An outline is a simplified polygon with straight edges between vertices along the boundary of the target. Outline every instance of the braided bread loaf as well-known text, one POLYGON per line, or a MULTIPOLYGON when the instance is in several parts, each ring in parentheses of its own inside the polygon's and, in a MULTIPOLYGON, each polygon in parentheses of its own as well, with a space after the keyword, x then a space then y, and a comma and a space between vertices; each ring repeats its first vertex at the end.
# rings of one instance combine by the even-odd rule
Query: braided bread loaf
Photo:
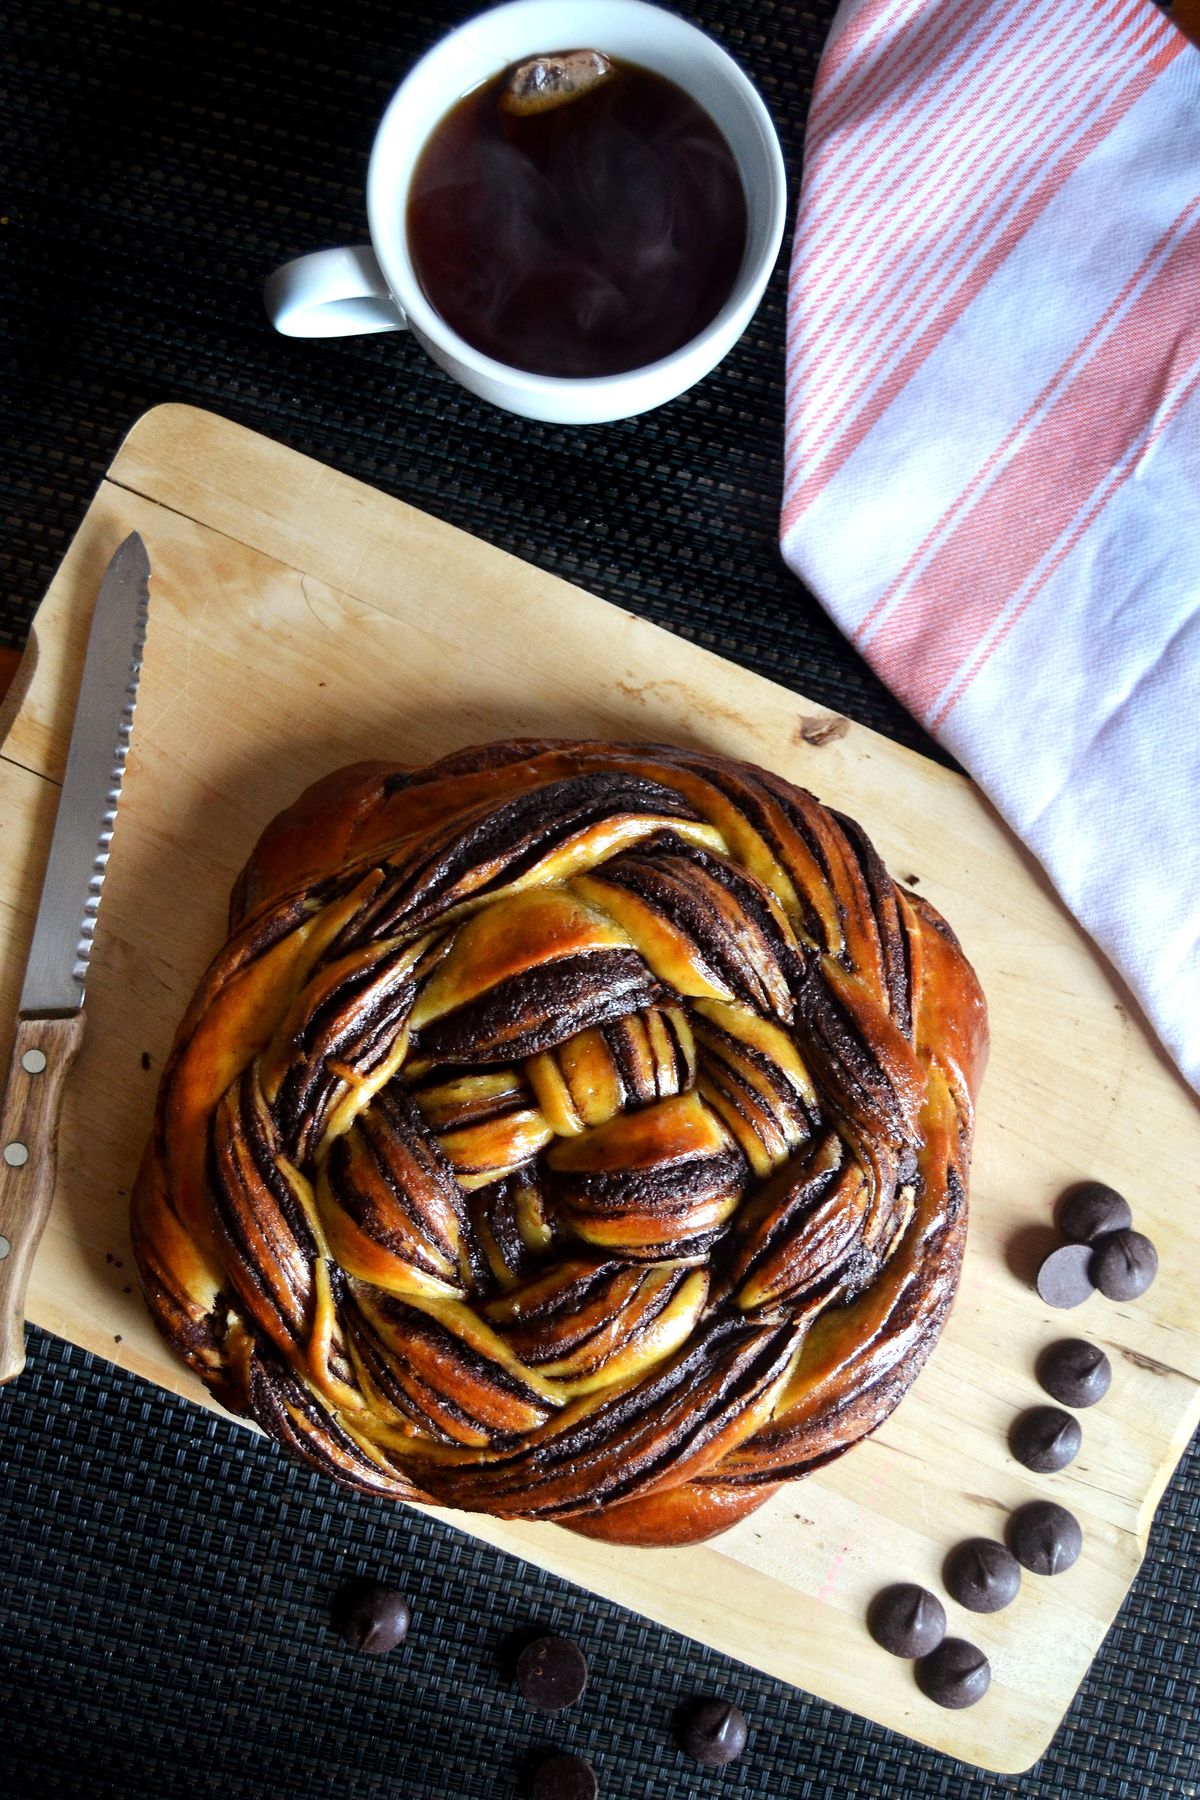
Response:
POLYGON ((231 934, 188 1009, 167 1067, 133 1203, 134 1243, 145 1294, 159 1328, 228 1408, 249 1416, 304 1461, 361 1490, 509 1516, 549 1519, 612 1541, 676 1545, 709 1537, 879 1425, 914 1379, 945 1321, 961 1267, 974 1093, 988 1041, 983 997, 952 933, 928 903, 894 885, 861 828, 775 775, 715 755, 603 743, 511 742, 468 751, 421 770, 360 764, 320 781, 265 831, 232 897, 231 934))

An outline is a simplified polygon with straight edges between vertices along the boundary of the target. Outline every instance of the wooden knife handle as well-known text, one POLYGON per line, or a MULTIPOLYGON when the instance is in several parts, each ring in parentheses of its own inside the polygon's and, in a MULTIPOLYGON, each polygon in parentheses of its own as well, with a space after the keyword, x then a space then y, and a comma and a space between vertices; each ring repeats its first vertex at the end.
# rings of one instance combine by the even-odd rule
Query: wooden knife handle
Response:
POLYGON ((65 1079, 82 1041, 84 1018, 83 1012, 57 1019, 19 1019, 0 1117, 0 1383, 18 1376, 25 1366, 25 1296, 34 1255, 46 1223, 55 1187, 59 1118, 65 1079))

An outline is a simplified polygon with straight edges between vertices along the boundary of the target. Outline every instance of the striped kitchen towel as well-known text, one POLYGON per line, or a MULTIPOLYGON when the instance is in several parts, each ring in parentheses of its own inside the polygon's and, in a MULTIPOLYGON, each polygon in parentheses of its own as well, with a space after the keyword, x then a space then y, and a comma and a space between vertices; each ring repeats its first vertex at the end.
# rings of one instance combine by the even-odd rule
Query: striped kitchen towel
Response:
POLYGON ((1200 1088, 1200 53, 1145 0, 845 0, 825 49, 811 109, 789 294, 783 554, 889 686, 969 771, 1048 872, 1064 901, 1125 978, 1188 1081, 1200 1088))

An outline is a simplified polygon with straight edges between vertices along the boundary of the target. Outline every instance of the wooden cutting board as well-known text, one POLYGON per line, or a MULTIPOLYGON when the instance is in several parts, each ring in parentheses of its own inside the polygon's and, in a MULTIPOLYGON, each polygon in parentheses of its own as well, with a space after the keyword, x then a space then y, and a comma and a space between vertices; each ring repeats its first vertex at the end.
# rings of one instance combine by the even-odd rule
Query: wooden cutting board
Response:
POLYGON ((525 733, 689 742, 768 764, 861 820, 892 869, 945 910, 978 970, 989 1000, 994 1044, 980 1109, 969 1250, 952 1322, 916 1389, 875 1437, 706 1547, 635 1552, 590 1543, 556 1527, 445 1515, 457 1526, 776 1676, 985 1769, 1023 1770, 1046 1748, 1138 1569, 1157 1502, 1200 1416, 1200 1121, 1194 1099, 1148 1035, 1132 1002, 1059 905, 1035 866, 971 785, 905 749, 312 461, 201 411, 169 405, 144 416, 121 447, 37 615, 31 652, 4 709, 10 727, 0 760, 0 1018, 10 1030, 65 757, 90 610, 106 560, 130 528, 142 532, 154 567, 149 637, 128 770, 88 987, 88 1034, 67 1095, 55 1209, 34 1270, 28 1310, 36 1323, 205 1406, 207 1397, 159 1343, 141 1309, 128 1247, 126 1204, 165 1055, 188 995, 223 934, 227 890, 264 824, 316 776, 364 756, 422 762, 470 742, 525 733), (986 1649, 994 1679, 985 1701, 962 1714, 940 1711, 917 1691, 910 1668, 873 1645, 862 1622, 872 1593, 892 1579, 917 1580, 939 1591, 945 1554, 965 1536, 1002 1536, 1008 1509, 1036 1496, 1062 1500, 1083 1522, 1085 1551, 1073 1570, 1050 1579, 1029 1575, 1010 1609, 979 1619, 947 1602, 951 1630, 986 1649), (1061 1188, 1092 1174, 1124 1190, 1163 1258, 1156 1286, 1129 1307, 1094 1296, 1073 1313, 1052 1313, 1031 1286, 1061 1188), (1082 1333, 1107 1348, 1116 1372, 1107 1400, 1083 1415, 1084 1449, 1067 1472, 1038 1478, 1013 1461, 1005 1437, 1014 1415, 1040 1399, 1033 1362, 1047 1342, 1082 1333))

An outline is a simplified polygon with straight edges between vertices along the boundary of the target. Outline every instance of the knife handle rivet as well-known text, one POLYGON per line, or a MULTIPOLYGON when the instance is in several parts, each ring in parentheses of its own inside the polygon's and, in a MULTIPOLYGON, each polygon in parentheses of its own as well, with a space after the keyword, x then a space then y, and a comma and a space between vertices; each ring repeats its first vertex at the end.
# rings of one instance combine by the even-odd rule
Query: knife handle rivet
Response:
POLYGON ((27 1163, 29 1155, 28 1147, 23 1143, 16 1140, 6 1145, 3 1152, 4 1161, 11 1167, 21 1167, 27 1163))
POLYGON ((0 1233, 0 1261, 2 1261, 9 1255, 11 1248, 10 1241, 0 1233))
POLYGON ((21 1060, 23 1069, 29 1074, 39 1074, 45 1071, 47 1063, 45 1053, 38 1049, 30 1049, 24 1053, 21 1060))

